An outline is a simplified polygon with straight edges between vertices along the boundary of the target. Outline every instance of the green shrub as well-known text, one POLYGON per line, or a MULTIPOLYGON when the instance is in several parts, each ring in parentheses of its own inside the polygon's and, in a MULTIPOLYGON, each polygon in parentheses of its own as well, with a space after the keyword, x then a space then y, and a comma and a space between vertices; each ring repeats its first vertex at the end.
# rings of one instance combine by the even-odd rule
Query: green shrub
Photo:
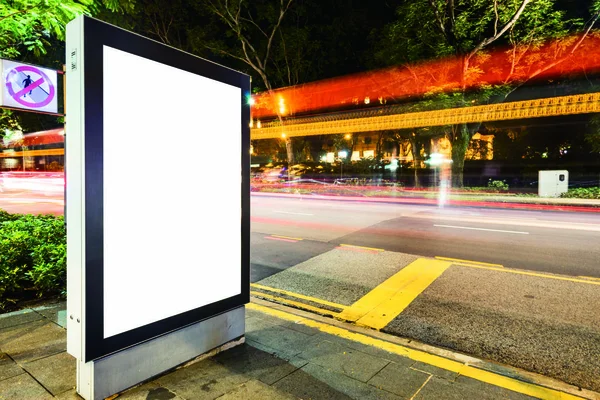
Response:
POLYGON ((505 181, 495 180, 491 180, 491 178, 488 182, 488 188, 500 191, 508 191, 509 187, 509 186, 505 181))
POLYGON ((64 293, 66 280, 66 233, 64 225, 64 218, 49 215, 41 216, 10 214, 0 210, 0 309, 4 309, 11 303, 34 296, 39 296, 64 293))
POLYGON ((569 198, 592 199, 600 199, 600 187, 592 187, 588 188, 579 188, 569 189, 568 192, 560 194, 562 198, 569 198))

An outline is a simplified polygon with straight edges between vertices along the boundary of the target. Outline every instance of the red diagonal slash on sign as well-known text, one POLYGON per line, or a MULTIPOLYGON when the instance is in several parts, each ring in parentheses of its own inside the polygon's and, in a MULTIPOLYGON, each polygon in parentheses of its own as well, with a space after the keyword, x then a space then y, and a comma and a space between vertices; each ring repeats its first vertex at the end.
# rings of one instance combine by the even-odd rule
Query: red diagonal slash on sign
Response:
POLYGON ((43 79, 45 78, 41 78, 39 79, 30 85, 24 88, 18 92, 14 95, 15 98, 19 98, 20 97, 29 91, 30 91, 36 88, 46 81, 43 79))

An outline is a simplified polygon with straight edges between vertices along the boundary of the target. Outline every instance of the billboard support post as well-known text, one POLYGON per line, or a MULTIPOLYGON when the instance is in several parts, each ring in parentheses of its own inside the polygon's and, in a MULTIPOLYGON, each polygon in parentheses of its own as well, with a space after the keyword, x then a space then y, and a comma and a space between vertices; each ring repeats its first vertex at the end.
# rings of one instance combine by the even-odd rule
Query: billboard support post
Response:
POLYGON ((77 359, 77 392, 87 400, 105 398, 141 383, 209 352, 222 350, 244 342, 244 304, 249 303, 250 259, 250 109, 245 99, 250 94, 250 78, 246 75, 89 17, 81 16, 67 24, 67 94, 69 139, 66 144, 67 292, 67 351, 77 359), (162 163, 148 162, 153 157, 166 157, 158 149, 162 143, 171 147, 174 140, 186 146, 176 146, 180 152, 175 162, 184 168, 161 168, 162 163), (216 136, 221 148, 227 148, 234 157, 222 158, 221 153, 201 150, 208 135, 216 136), (209 171, 219 165, 218 174, 209 171))

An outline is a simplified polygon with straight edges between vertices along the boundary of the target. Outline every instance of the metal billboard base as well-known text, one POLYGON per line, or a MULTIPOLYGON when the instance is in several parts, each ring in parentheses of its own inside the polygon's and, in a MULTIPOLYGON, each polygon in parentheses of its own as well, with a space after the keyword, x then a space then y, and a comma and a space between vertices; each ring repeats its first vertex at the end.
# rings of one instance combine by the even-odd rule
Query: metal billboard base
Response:
POLYGON ((125 349, 96 360, 85 363, 81 360, 77 359, 77 393, 87 400, 103 399, 137 385, 198 357, 212 350, 223 347, 228 348, 244 343, 245 323, 245 309, 243 306, 156 338, 125 349))

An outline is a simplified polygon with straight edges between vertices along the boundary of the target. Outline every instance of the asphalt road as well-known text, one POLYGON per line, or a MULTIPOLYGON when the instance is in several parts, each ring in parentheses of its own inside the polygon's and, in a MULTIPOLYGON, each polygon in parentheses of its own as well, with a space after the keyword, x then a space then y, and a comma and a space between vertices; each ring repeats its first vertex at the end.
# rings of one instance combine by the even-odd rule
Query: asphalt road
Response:
POLYGON ((600 277, 600 213, 586 213, 466 208, 443 208, 424 206, 284 198, 258 197, 252 196, 252 231, 301 238, 336 245, 342 243, 430 257, 448 257, 502 265, 506 267, 577 276, 600 277))

